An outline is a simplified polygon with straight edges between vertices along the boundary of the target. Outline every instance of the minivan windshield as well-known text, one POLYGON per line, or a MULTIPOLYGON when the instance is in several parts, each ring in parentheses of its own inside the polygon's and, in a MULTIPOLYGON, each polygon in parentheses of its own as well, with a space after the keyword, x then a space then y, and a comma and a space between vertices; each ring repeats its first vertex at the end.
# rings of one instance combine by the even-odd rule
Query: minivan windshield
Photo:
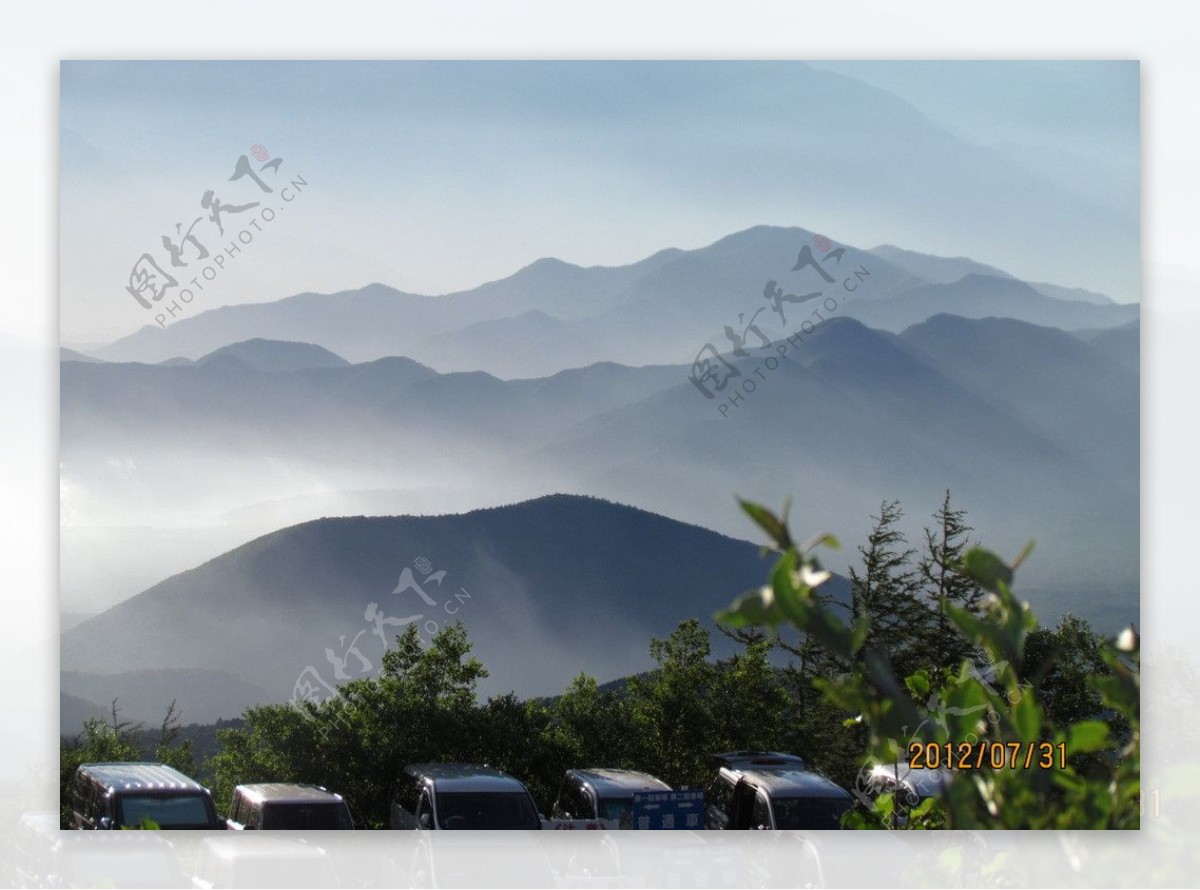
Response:
POLYGON ((464 829, 541 829, 540 820, 529 796, 522 792, 437 792, 437 812, 439 825, 443 829, 459 830, 464 829))
POLYGON ((347 830, 352 828, 349 815, 345 804, 338 802, 328 803, 272 803, 264 805, 262 817, 262 829, 312 830, 347 830))
POLYGON ((214 821, 209 811, 207 796, 195 793, 178 794, 142 794, 120 795, 118 821, 120 825, 136 828, 145 820, 149 820, 162 829, 181 828, 214 828, 214 821))

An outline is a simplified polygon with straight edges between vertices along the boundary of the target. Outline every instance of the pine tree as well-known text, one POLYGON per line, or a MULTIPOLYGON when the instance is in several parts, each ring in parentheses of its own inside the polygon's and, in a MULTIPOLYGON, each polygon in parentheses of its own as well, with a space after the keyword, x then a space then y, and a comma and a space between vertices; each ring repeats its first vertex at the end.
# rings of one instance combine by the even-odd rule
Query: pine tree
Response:
POLYGON ((896 525, 903 515, 899 501, 883 501, 878 516, 871 516, 875 523, 864 546, 859 547, 863 568, 850 567, 852 617, 856 620, 866 616, 870 624, 864 646, 887 654, 901 678, 921 664, 920 641, 932 617, 920 596, 920 574, 910 567, 915 551, 907 546, 906 538, 896 525))
POLYGON ((973 529, 965 523, 965 511, 951 508, 950 493, 947 489, 940 507, 933 515, 934 527, 925 529, 925 551, 917 566, 933 618, 926 639, 926 648, 931 668, 957 671, 964 659, 975 660, 978 655, 976 648, 958 632, 946 613, 946 605, 951 604, 980 614, 986 594, 977 583, 956 568, 969 546, 968 536, 973 529))

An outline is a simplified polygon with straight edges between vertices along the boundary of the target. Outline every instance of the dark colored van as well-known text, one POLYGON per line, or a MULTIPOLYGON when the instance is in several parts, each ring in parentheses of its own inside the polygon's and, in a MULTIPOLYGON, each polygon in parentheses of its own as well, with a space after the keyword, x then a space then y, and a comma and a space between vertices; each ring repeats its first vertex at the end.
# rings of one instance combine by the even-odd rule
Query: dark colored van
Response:
POLYGON ((193 779, 170 767, 159 763, 120 762, 84 764, 78 767, 71 785, 71 828, 83 830, 118 829, 124 827, 136 828, 147 822, 163 830, 188 829, 226 829, 225 822, 218 817, 210 792, 193 779))
POLYGON ((410 765, 404 769, 396 796, 392 803, 390 825, 394 829, 456 830, 469 829, 512 829, 541 830, 541 819, 532 796, 519 780, 493 768, 481 765, 454 763, 426 763, 410 765))
POLYGON ((614 820, 623 828, 632 828, 633 806, 633 795, 637 793, 673 790, 666 783, 646 773, 632 770, 604 768, 568 770, 565 774, 551 818, 565 820, 614 820))
MULTIPOLYGON (((707 808, 706 827, 710 829, 750 830, 839 829, 842 815, 851 808, 854 799, 850 793, 820 773, 809 771, 790 762, 762 763, 763 756, 759 755, 748 760, 731 758, 721 767, 706 793, 707 808)), ((788 758, 788 755, 772 755, 773 758, 788 758)))
POLYGON ((354 828, 349 809, 342 796, 329 792, 323 787, 310 784, 261 783, 237 786, 233 794, 228 825, 231 830, 350 830, 354 828))

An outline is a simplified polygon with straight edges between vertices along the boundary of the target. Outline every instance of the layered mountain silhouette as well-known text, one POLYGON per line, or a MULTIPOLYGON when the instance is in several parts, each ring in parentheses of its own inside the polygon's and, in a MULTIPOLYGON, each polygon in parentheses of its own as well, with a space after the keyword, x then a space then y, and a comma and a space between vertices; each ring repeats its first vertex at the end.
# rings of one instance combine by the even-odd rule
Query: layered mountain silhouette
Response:
POLYGON ((1140 321, 1135 321, 1113 328, 1078 332, 1078 336, 1129 368, 1137 371, 1140 367, 1140 321))
POLYGON ((722 332, 728 325, 740 333, 754 323, 771 339, 789 335, 810 317, 811 307, 777 314, 764 291, 769 280, 789 295, 826 294, 839 300, 838 314, 859 318, 871 326, 897 332, 941 312, 974 317, 1006 317, 1071 330, 1113 327, 1137 319, 1138 306, 1115 304, 1102 295, 1018 281, 1006 272, 963 258, 933 257, 885 245, 867 252, 848 245, 812 265, 797 265, 803 249, 813 250, 814 233, 803 229, 760 226, 739 232, 698 250, 665 250, 630 266, 581 268, 555 259, 541 259, 505 279, 463 292, 437 297, 404 293, 379 284, 336 294, 303 294, 270 303, 222 307, 181 319, 162 329, 154 324, 93 353, 110 361, 160 362, 175 357, 197 359, 231 343, 260 339, 314 343, 354 363, 401 354, 441 371, 483 371, 505 378, 544 376, 601 361, 635 365, 689 363, 707 341, 727 345, 722 332))
POLYGON ((691 615, 704 619, 766 574, 734 495, 777 506, 790 494, 797 534, 832 531, 851 548, 826 560, 838 572, 852 564, 883 499, 899 498, 913 543, 948 488, 984 544, 1006 555, 1037 539, 1019 584, 1046 622, 1069 610, 1112 632, 1138 617, 1139 442, 1138 306, 1114 303, 1102 294, 1026 281, 966 257, 933 257, 889 245, 805 255, 821 241, 807 230, 761 226, 695 250, 664 250, 628 267, 583 268, 548 258, 474 290, 434 298, 382 286, 211 310, 133 335, 92 354, 61 355, 62 579, 65 608, 114 607, 62 633, 65 709, 84 716, 117 696, 148 722, 182 689, 194 717, 232 716, 254 700, 285 700, 305 666, 333 676, 326 648, 341 658, 355 641, 375 668, 382 646, 366 615, 370 602, 391 617, 458 607, 493 675, 485 690, 555 695, 579 669, 609 680, 649 668, 648 643, 691 615), (392 590, 419 556, 446 573, 434 605, 392 590), (800 327, 814 303, 772 303, 768 280, 792 297, 820 289, 838 303, 816 326, 800 327), (710 342, 725 360, 704 380, 693 363, 710 342))
MULTIPOLYGON (((341 660, 353 645, 372 667, 352 655, 343 668, 348 677, 378 669, 384 645, 367 610, 398 619, 420 615, 419 625, 462 620, 491 675, 484 691, 517 690, 528 695, 558 694, 580 670, 608 680, 650 668, 649 639, 668 634, 681 619, 696 616, 711 628, 711 615, 741 592, 764 582, 770 567, 756 545, 622 505, 579 496, 549 496, 529 502, 457 515, 329 518, 281 529, 163 582, 62 634, 63 690, 93 700, 123 692, 152 710, 169 691, 189 714, 233 716, 264 691, 269 700, 287 700, 300 673, 310 665, 332 686, 337 682, 326 648, 341 660), (413 588, 398 589, 406 573, 435 604, 431 605, 413 588), (143 670, 136 675, 125 673, 132 663, 143 670)), ((389 643, 403 627, 380 624, 389 643)), ((844 600, 845 581, 834 579, 830 588, 844 600)), ((718 651, 729 651, 728 641, 714 633, 718 651)))
POLYGON ((283 342, 257 338, 222 347, 200 359, 199 363, 216 363, 235 362, 258 371, 289 371, 348 366, 349 362, 326 349, 310 343, 283 342))
POLYGON ((627 367, 605 362, 536 379, 503 380, 481 372, 441 374, 405 358, 283 372, 205 360, 189 366, 63 363, 61 375, 64 518, 75 508, 108 529, 101 545, 64 525, 63 584, 68 594, 83 584, 116 600, 132 552, 160 578, 275 528, 320 515, 457 511, 529 498, 554 490, 596 494, 735 535, 745 534, 734 493, 775 504, 795 494, 804 531, 833 530, 846 540, 859 540, 883 497, 900 497, 919 521, 949 487, 993 546, 1014 552, 1031 536, 1042 542, 1027 574, 1041 586, 1105 584, 1090 604, 1091 615, 1104 611, 1112 584, 1137 589, 1138 381, 1136 372, 1094 344, 1053 329, 1011 320, 937 316, 898 335, 871 329, 850 318, 831 318, 800 343, 779 342, 735 362, 742 376, 707 400, 689 379, 690 366, 627 367), (736 390, 747 379, 755 391, 736 390))

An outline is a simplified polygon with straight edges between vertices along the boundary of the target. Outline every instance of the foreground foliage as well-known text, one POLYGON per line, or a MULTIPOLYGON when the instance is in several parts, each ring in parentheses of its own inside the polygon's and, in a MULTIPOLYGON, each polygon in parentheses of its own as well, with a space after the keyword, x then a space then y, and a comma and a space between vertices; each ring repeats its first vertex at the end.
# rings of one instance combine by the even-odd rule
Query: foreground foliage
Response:
POLYGON ((893 764, 906 759, 910 743, 997 742, 1022 746, 1044 742, 1063 746, 1066 764, 1046 769, 990 766, 960 771, 941 797, 931 797, 906 814, 900 797, 884 793, 869 810, 852 810, 846 817, 847 827, 973 828, 1138 828, 1140 795, 1139 642, 1131 627, 1115 641, 1100 641, 1071 620, 1049 635, 1040 632, 1031 610, 1012 591, 1014 572, 1031 550, 1029 546, 1009 565, 988 550, 971 547, 952 568, 988 593, 975 610, 943 599, 939 610, 963 642, 982 654, 983 665, 968 656, 944 679, 922 668, 906 676, 898 673, 889 651, 878 644, 870 614, 860 611, 844 620, 818 593, 831 575, 821 568, 815 549, 838 544, 827 534, 797 546, 790 533, 786 513, 779 517, 760 505, 743 503, 744 509, 770 537, 779 555, 767 585, 743 595, 718 619, 733 628, 792 626, 839 664, 840 672, 813 680, 827 702, 853 715, 847 723, 866 728, 869 763, 893 764))

